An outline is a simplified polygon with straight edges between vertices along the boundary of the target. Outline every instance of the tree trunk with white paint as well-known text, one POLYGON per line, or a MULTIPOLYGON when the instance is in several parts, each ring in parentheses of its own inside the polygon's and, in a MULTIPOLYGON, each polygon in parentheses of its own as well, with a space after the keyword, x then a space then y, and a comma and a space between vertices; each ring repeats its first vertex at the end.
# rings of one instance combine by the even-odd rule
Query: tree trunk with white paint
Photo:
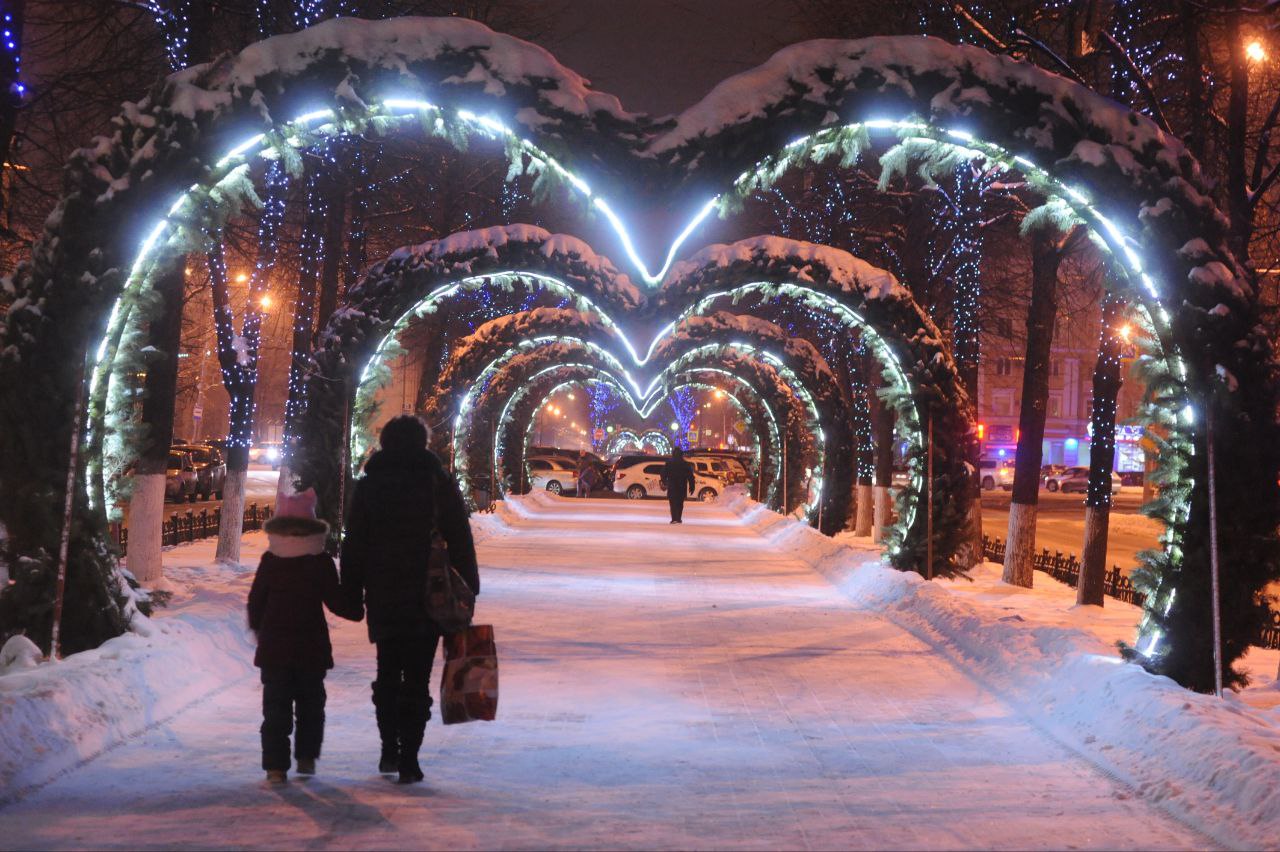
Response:
POLYGON ((858 484, 856 488, 856 516, 854 534, 858 536, 867 537, 872 535, 873 523, 873 486, 869 484, 858 484))
POLYGON ((1093 375, 1092 444, 1088 488, 1086 496, 1085 534, 1077 594, 1077 604, 1103 606, 1104 600, 1107 544, 1115 449, 1116 403, 1122 382, 1121 359, 1123 341, 1117 327, 1123 317, 1124 303, 1114 295, 1104 298, 1099 352, 1093 375))
POLYGON ((1003 577, 1004 582, 1014 585, 1029 588, 1033 585, 1037 507, 1035 503, 1027 504, 1014 502, 1010 504, 1007 532, 1007 548, 1005 557, 1003 577))
POLYGON ((892 485, 894 456, 894 413, 875 393, 870 396, 872 421, 874 461, 873 540, 878 543, 884 540, 892 518, 892 510, 890 489, 892 485))
POLYGON ((1003 576, 1004 583, 1030 588, 1033 583, 1033 559, 1035 551, 1036 509, 1038 501, 1045 425, 1048 411, 1050 362, 1053 334, 1057 310, 1058 271, 1069 241, 1074 238, 1043 228, 1031 233, 1032 267, 1031 295, 1027 316, 1027 332, 1019 428, 1003 576))
POLYGON ((1077 592, 1077 604, 1103 606, 1106 570, 1106 557, 1109 533, 1110 504, 1099 506, 1085 506, 1085 530, 1081 571, 1077 592))
POLYGON ((153 584, 162 578, 162 530, 165 506, 165 473, 148 473, 135 475, 128 519, 128 539, 126 565, 138 582, 144 586, 153 584))
POLYGON ((246 498, 246 489, 247 469, 238 466, 234 470, 229 463, 224 488, 216 556, 216 561, 229 564, 238 564, 240 559, 241 541, 243 530, 243 521, 246 498))
POLYGON ((146 442, 136 462, 134 476, 135 481, 128 522, 128 566, 140 583, 154 583, 162 577, 161 544, 166 474, 173 436, 179 352, 181 337, 185 281, 185 258, 177 257, 155 289, 165 295, 162 307, 150 321, 146 340, 151 349, 147 355, 140 420, 146 431, 146 442))
POLYGON ((885 540, 891 521, 891 495, 888 487, 877 485, 873 487, 874 499, 874 515, 872 533, 873 542, 879 543, 885 540))

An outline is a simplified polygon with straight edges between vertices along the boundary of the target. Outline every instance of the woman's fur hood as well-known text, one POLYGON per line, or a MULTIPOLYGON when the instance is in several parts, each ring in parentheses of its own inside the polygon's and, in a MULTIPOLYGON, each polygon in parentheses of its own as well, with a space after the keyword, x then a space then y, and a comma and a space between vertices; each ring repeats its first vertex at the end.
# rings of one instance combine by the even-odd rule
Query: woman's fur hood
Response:
POLYGON ((310 517, 288 516, 272 516, 263 526, 268 535, 269 551, 276 556, 282 558, 291 558, 310 555, 317 555, 324 552, 329 526, 325 521, 310 517))

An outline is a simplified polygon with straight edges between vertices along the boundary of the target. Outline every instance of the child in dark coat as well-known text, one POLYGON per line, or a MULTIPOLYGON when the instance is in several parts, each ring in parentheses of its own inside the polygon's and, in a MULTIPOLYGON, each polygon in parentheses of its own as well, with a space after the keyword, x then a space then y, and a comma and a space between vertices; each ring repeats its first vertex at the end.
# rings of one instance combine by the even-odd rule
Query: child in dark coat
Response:
POLYGON ((324 606, 343 618, 359 621, 364 610, 340 592, 339 579, 333 558, 323 551, 329 525, 315 517, 315 492, 310 490, 291 497, 281 496, 276 514, 264 525, 270 544, 260 563, 248 597, 248 626, 257 633, 258 646, 254 662, 260 669, 263 686, 262 765, 270 782, 285 783, 290 762, 289 738, 296 714, 297 730, 293 745, 299 775, 313 775, 323 739, 326 694, 323 682, 327 671, 334 665, 324 606))

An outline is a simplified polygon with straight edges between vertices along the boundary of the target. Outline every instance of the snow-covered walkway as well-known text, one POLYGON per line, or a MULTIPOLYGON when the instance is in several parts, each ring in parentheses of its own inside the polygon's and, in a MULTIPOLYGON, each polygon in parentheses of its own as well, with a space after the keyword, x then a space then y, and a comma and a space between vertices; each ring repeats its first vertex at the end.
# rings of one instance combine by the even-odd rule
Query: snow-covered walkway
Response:
POLYGON ((444 728, 433 719, 424 750, 427 784, 401 788, 374 774, 378 744, 368 697, 374 658, 362 626, 333 621, 337 667, 330 675, 327 737, 318 777, 275 790, 263 784, 258 766, 259 685, 249 676, 0 811, 0 835, 6 848, 84 847, 719 848, 1126 848, 1203 847, 1207 842, 1049 738, 925 643, 875 613, 857 608, 821 575, 777 549, 724 507, 691 505, 681 528, 667 525, 664 504, 646 501, 526 501, 518 532, 488 537, 480 547, 484 584, 479 620, 496 624, 503 678, 498 722, 444 728))

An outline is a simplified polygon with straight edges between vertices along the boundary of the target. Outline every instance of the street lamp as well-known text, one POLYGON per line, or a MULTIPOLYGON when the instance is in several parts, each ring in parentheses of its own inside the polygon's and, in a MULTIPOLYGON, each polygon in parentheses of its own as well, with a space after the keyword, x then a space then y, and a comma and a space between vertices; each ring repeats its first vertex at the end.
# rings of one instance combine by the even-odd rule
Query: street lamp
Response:
POLYGON ((273 300, 269 294, 264 294, 260 299, 259 303, 262 310, 269 310, 273 304, 273 300))
POLYGON ((1267 60, 1267 53, 1264 46, 1260 40, 1255 39, 1247 44, 1245 50, 1246 58, 1252 62, 1261 62, 1267 60))

